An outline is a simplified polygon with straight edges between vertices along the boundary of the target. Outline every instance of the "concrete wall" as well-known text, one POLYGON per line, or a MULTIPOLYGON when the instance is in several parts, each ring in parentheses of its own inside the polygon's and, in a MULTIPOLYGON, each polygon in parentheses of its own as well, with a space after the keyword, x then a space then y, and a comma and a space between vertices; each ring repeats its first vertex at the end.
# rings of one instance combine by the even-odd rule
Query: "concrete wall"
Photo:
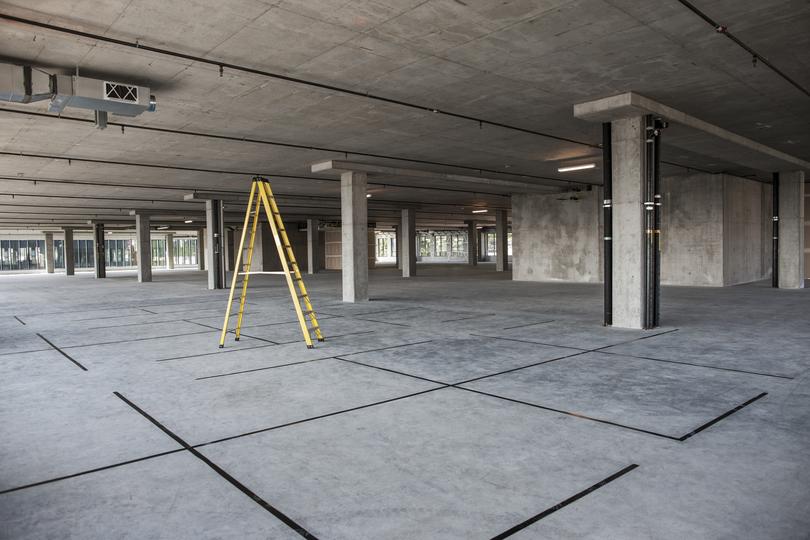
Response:
POLYGON ((524 281, 560 280, 582 282, 599 282, 601 278, 601 254, 602 246, 600 230, 601 202, 601 191, 596 191, 558 194, 512 194, 512 227, 513 279, 524 281))
MULTIPOLYGON (((726 286, 769 278, 771 266, 771 186, 729 175, 697 173, 662 178, 662 261, 661 278, 663 284, 697 286, 726 286)), ((515 194, 512 198, 513 264, 513 279, 527 281, 562 280, 580 282, 600 282, 602 275, 602 226, 601 190, 587 192, 545 195, 529 194, 515 194), (573 195, 579 200, 569 200, 573 195)))
POLYGON ((762 214, 763 184, 758 182, 722 174, 724 189, 724 213, 723 220, 724 234, 723 257, 723 285, 727 286, 742 283, 746 283, 763 279, 767 274, 763 275, 761 255, 763 251, 762 235, 763 225, 772 222, 770 213, 762 214))
POLYGON ((661 251, 661 280, 662 284, 713 286, 723 286, 723 182, 720 176, 707 174, 662 178, 661 251))
POLYGON ((726 286, 766 279, 770 274, 771 232, 771 189, 769 185, 726 174, 697 173, 688 175, 662 178, 663 207, 662 216, 662 284, 698 286, 726 286))

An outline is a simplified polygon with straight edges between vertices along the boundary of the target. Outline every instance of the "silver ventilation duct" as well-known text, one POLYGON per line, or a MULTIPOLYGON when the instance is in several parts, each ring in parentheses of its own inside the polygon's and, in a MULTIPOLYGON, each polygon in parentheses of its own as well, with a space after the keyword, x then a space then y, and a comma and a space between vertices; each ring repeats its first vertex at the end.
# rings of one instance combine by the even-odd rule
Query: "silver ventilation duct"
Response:
POLYGON ((96 125, 100 130, 106 127, 108 113, 123 116, 132 117, 137 116, 146 111, 155 112, 156 102, 148 87, 73 75, 50 75, 34 67, 0 63, 0 100, 21 103, 28 103, 50 99, 49 112, 60 113, 67 107, 88 109, 95 111, 96 125))
POLYGON ((61 113, 67 107, 74 107, 106 112, 122 116, 134 117, 146 111, 153 111, 157 108, 154 96, 150 95, 150 89, 146 87, 73 75, 55 75, 54 95, 49 108, 49 112, 61 113))
POLYGON ((49 99, 52 94, 50 75, 29 66, 21 66, 0 63, 0 100, 19 103, 29 103, 49 99))

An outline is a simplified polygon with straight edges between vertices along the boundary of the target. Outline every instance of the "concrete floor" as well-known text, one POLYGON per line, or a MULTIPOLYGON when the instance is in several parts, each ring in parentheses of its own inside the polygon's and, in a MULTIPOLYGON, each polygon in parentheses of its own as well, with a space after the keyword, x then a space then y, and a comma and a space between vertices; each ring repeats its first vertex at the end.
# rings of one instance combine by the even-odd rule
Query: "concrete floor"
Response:
POLYGON ((306 279, 328 340, 309 351, 302 345, 286 290, 277 276, 258 276, 251 290, 243 340, 216 347, 227 291, 206 291, 201 272, 156 272, 154 283, 138 284, 131 273, 114 273, 101 282, 88 275, 0 276, 0 538, 300 538, 506 538, 657 538, 810 539, 810 290, 773 290, 763 283, 722 289, 664 288, 662 328, 648 332, 601 328, 601 288, 597 285, 512 282, 483 265, 477 268, 420 265, 420 276, 405 282, 392 268, 371 271, 371 303, 353 305, 340 303, 339 273, 323 273, 306 279))

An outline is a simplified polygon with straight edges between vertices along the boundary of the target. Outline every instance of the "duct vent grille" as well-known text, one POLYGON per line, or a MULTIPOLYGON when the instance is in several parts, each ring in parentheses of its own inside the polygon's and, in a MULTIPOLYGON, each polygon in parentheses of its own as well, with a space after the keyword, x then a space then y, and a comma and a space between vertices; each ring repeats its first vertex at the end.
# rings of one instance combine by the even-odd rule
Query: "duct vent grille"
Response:
POLYGON ((111 82, 104 82, 104 98, 110 100, 132 103, 138 103, 138 87, 133 85, 129 85, 111 82))

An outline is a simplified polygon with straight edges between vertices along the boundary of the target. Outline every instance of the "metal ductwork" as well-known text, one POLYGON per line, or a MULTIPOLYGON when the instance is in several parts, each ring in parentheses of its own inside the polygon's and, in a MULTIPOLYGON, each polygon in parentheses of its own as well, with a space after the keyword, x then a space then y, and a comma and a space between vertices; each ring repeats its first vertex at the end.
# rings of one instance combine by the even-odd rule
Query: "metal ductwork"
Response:
POLYGON ((49 112, 60 113, 67 107, 81 108, 95 111, 96 126, 102 130, 107 126, 107 113, 123 116, 132 117, 137 116, 146 111, 155 112, 156 102, 148 87, 75 75, 50 75, 35 67, 0 63, 0 99, 18 103, 28 103, 50 99, 49 112))
POLYGON ((0 100, 18 103, 29 103, 48 99, 52 97, 51 76, 44 72, 29 66, 22 66, 0 63, 0 100))
POLYGON ((150 93, 150 89, 146 87, 73 75, 54 75, 54 94, 49 108, 49 112, 61 113, 66 107, 73 107, 105 112, 122 116, 134 117, 146 111, 154 111, 156 107, 155 99, 150 93))

